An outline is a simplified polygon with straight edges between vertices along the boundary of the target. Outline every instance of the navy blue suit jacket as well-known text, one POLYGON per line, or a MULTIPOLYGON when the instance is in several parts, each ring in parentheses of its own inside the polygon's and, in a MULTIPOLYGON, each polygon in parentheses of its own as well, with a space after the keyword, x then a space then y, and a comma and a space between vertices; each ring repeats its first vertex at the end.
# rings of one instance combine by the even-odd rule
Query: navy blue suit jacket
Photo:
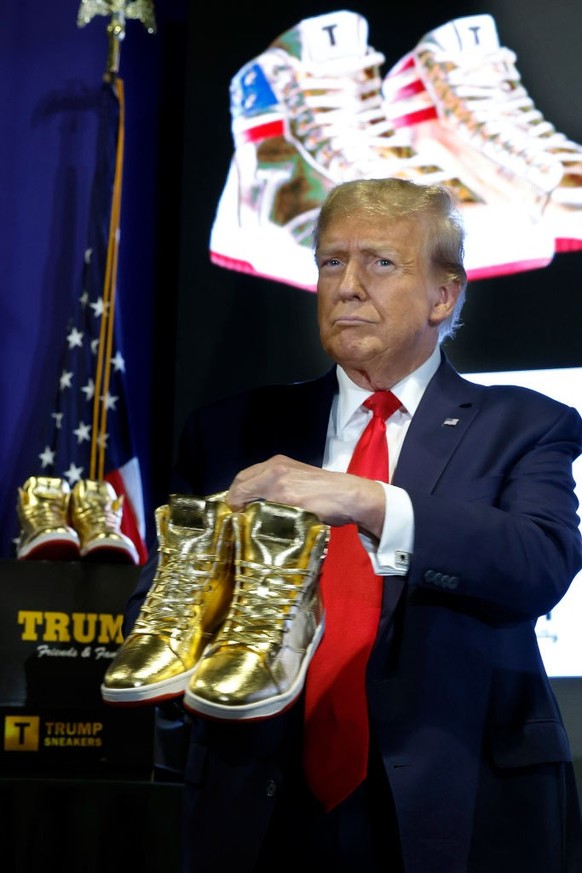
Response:
MULTIPOLYGON (((482 387, 460 377, 444 357, 411 422, 392 481, 412 497, 415 525, 413 553, 407 577, 385 577, 383 614, 367 677, 370 717, 394 797, 406 870, 416 873, 457 873, 466 869, 476 804, 483 801, 479 775, 483 755, 506 771, 571 760, 568 738, 536 644, 535 621, 558 603, 582 565, 582 549, 571 465, 582 450, 582 421, 576 410, 522 387, 482 387)), ((186 423, 180 444, 175 489, 205 495, 227 488, 237 471, 278 452, 321 467, 331 402, 337 387, 335 370, 313 381, 253 390, 197 410, 186 423)), ((297 765, 292 740, 300 729, 299 705, 288 713, 255 725, 223 725, 194 719, 186 775, 194 829, 200 828, 200 870, 204 870, 204 844, 225 807, 237 810, 232 841, 237 853, 230 857, 227 846, 215 844, 208 868, 222 860, 249 871, 268 822, 279 783, 285 779, 285 767, 297 765)), ((151 565, 128 607, 127 628, 131 625, 154 573, 151 565)))

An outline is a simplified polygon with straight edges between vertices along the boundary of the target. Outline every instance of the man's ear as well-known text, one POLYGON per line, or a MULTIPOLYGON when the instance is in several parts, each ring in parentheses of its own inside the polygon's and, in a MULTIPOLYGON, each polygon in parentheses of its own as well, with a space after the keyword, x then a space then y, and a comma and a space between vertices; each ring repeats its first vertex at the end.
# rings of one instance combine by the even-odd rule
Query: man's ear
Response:
POLYGON ((439 295, 433 306, 430 320, 432 324, 439 324, 451 315, 461 292, 461 286, 458 280, 454 279, 439 286, 439 295))

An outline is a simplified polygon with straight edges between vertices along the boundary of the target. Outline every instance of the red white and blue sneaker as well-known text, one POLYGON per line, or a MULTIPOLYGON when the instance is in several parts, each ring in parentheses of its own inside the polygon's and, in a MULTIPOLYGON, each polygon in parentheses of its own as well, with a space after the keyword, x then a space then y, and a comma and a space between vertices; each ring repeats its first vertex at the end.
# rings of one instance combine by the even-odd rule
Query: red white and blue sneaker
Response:
POLYGON ((451 155, 460 166, 462 174, 479 194, 502 204, 524 203, 534 221, 541 219, 553 239, 556 253, 582 249, 582 146, 556 130, 537 108, 522 83, 514 52, 500 44, 495 20, 488 13, 453 19, 422 37, 416 47, 391 68, 383 83, 386 111, 396 129, 409 131, 412 144, 421 152, 426 147, 434 148, 437 154, 451 155))

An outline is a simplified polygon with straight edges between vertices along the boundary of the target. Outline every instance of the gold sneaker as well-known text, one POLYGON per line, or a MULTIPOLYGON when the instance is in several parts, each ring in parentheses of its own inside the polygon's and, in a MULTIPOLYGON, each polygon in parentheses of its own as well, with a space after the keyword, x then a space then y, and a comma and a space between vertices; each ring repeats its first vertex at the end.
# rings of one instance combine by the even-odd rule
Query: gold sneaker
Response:
POLYGON ((155 515, 159 546, 159 563, 152 585, 132 630, 123 643, 105 673, 101 689, 102 697, 107 703, 130 705, 156 702, 181 695, 204 648, 226 616, 233 589, 232 556, 233 548, 230 524, 231 513, 222 493, 204 499, 188 495, 170 495, 169 504, 157 508, 155 515))
POLYGON ((69 524, 69 510, 70 488, 67 481, 59 478, 39 476, 31 476, 18 490, 17 511, 21 528, 17 548, 17 559, 36 560, 79 560, 79 538, 76 531, 69 524))
POLYGON ((123 495, 117 495, 112 485, 104 480, 86 480, 78 481, 73 487, 70 500, 71 520, 79 535, 81 556, 84 560, 138 565, 139 556, 133 542, 121 532, 121 527, 123 512, 123 495))
POLYGON ((312 513, 290 506, 258 501, 232 516, 235 545, 235 589, 225 622, 196 665, 184 694, 184 705, 187 710, 210 718, 252 720, 268 717, 284 710, 293 703, 302 691, 308 666, 323 634, 324 622, 319 583, 319 573, 329 537, 329 528, 312 513))

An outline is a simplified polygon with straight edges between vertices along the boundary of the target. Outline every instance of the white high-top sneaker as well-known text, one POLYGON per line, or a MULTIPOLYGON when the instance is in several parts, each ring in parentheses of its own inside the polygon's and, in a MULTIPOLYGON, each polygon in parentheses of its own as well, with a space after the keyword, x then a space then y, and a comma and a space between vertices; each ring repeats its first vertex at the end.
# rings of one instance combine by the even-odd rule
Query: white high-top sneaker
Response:
POLYGON ((540 217, 555 240, 555 252, 566 252, 582 248, 582 146, 570 140, 543 117, 521 82, 514 52, 500 45, 495 22, 491 15, 481 14, 452 20, 424 36, 415 48, 389 71, 383 83, 386 111, 396 128, 409 130, 414 147, 420 150, 426 145, 453 157, 462 167, 463 174, 478 192, 501 203, 524 203, 533 218, 540 217))
POLYGON ((210 258, 214 264, 315 291, 317 274, 312 248, 312 232, 319 207, 331 187, 349 179, 393 176, 427 184, 440 183, 452 189, 457 196, 467 231, 465 266, 470 280, 546 266, 555 254, 553 236, 517 202, 514 209, 489 203, 487 195, 474 190, 471 183, 459 174, 462 165, 445 150, 438 151, 425 144, 420 151, 411 141, 410 130, 397 131, 387 116, 382 93, 381 67, 386 57, 368 45, 368 23, 361 15, 344 10, 305 19, 275 40, 265 52, 245 65, 232 79, 230 91, 234 153, 210 234, 210 258))

